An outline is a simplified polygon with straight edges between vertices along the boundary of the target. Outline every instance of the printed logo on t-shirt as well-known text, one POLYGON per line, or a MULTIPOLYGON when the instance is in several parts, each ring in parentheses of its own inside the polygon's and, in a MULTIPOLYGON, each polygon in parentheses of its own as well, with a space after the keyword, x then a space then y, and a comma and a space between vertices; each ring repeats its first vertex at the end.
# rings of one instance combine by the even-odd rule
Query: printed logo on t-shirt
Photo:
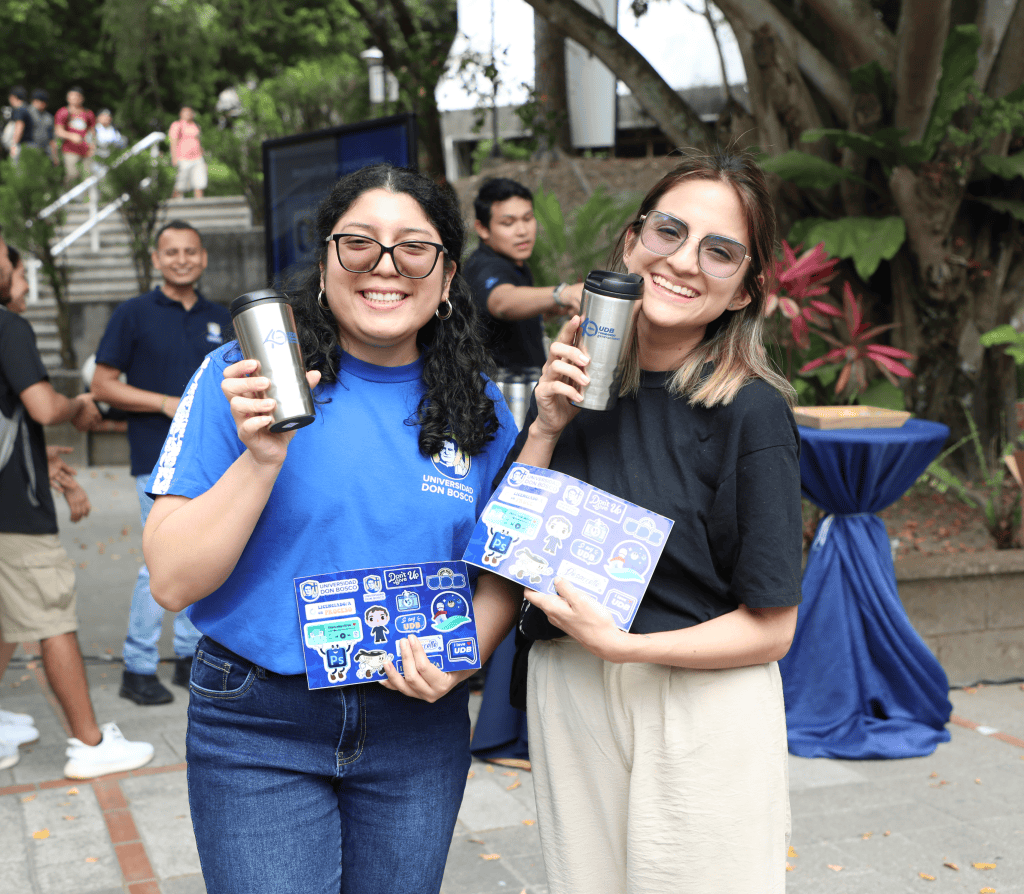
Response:
POLYGON ((435 468, 439 472, 447 477, 459 480, 464 479, 471 469, 471 458, 460 449, 457 443, 451 439, 446 439, 440 451, 432 456, 431 460, 435 468))
POLYGON ((219 345, 223 343, 223 336, 221 326, 215 322, 208 322, 207 329, 206 340, 210 343, 219 345))
POLYGON ((497 284, 499 280, 499 276, 493 276, 488 278, 485 282, 485 289, 490 290, 497 284))
POLYGON ((462 450, 454 439, 448 438, 444 442, 441 449, 431 457, 432 465, 441 475, 423 474, 421 491, 436 494, 472 503, 476 502, 476 492, 473 486, 463 481, 469 473, 472 464, 471 457, 462 450))

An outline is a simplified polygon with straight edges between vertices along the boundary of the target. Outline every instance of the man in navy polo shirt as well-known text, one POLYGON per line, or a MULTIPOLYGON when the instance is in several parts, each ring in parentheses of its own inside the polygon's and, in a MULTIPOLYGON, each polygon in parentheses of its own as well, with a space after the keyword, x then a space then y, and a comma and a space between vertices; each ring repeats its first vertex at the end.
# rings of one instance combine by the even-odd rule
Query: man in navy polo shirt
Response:
MULTIPOLYGON (((197 230, 184 221, 173 220, 158 230, 152 265, 164 277, 162 286, 119 305, 112 315, 96 354, 96 368, 90 388, 97 399, 128 412, 128 437, 131 455, 131 474, 136 477, 143 527, 153 502, 144 487, 156 463, 183 390, 207 353, 230 338, 231 318, 227 309, 203 299, 195 287, 209 260, 197 230), (127 382, 118 379, 123 372, 127 382)), ((134 591, 123 655, 125 667, 120 695, 142 705, 160 704, 172 701, 174 695, 157 679, 158 647, 165 612, 151 596, 148 567, 142 564, 134 591)), ((192 658, 200 633, 180 612, 174 619, 175 685, 188 687, 192 658)))

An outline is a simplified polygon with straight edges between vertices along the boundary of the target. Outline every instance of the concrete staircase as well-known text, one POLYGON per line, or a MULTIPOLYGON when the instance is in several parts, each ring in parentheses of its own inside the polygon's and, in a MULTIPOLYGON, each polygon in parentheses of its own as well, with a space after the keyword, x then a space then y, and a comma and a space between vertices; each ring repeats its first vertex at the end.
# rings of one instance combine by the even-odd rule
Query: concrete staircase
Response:
MULTIPOLYGON (((125 300, 139 294, 139 289, 129 249, 129 237, 119 214, 115 213, 98 225, 100 247, 98 252, 92 252, 90 234, 83 235, 63 253, 69 268, 69 297, 72 305, 125 300)), ((202 233, 218 231, 235 231, 253 226, 251 212, 243 196, 232 197, 168 199, 161 212, 158 227, 168 220, 179 219, 187 221, 202 233)), ((60 345, 56 322, 56 304, 48 282, 40 273, 40 302, 30 305, 25 315, 35 330, 39 349, 48 370, 60 368, 60 345)), ((84 202, 72 202, 60 235, 69 233, 88 219, 88 205, 84 202)), ((153 286, 159 282, 159 275, 154 275, 153 286)))

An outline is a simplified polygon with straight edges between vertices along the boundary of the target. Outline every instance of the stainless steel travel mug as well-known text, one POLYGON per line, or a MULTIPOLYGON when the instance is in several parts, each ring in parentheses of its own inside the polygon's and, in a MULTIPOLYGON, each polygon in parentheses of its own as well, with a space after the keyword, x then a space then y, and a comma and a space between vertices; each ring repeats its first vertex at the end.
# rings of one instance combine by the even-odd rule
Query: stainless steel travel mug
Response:
POLYGON ((519 373, 510 377, 506 385, 506 401, 512 414, 518 429, 522 429, 528 410, 530 393, 528 389, 528 384, 524 376, 519 373))
POLYGON ((277 401, 269 431, 278 432, 299 428, 314 422, 315 414, 313 400, 305 375, 305 368, 296 330, 293 312, 284 295, 273 289, 264 289, 242 294, 229 305, 235 333, 245 358, 260 361, 260 374, 268 378, 271 384, 265 396, 277 401))
POLYGON ((610 410, 617 400, 622 377, 622 364, 631 340, 635 317, 636 301, 642 297, 643 281, 641 275, 595 270, 589 273, 585 280, 580 309, 581 321, 574 343, 591 359, 586 371, 591 381, 583 390, 583 400, 574 404, 583 408, 599 410, 610 410))

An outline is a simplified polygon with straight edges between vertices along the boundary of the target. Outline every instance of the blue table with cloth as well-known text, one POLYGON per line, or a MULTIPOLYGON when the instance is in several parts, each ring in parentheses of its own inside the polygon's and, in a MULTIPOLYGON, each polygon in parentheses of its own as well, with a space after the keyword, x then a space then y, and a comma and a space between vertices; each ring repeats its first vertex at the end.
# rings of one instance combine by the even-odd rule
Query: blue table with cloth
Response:
POLYGON ((800 427, 802 493, 829 514, 820 523, 807 560, 802 586, 803 597, 792 647, 780 664, 784 690, 790 752, 799 756, 856 759, 897 758, 927 755, 951 737, 945 727, 953 708, 948 700, 948 680, 940 664, 911 625, 898 595, 890 544, 884 523, 876 514, 897 500, 915 481, 941 450, 950 432, 945 425, 911 418, 902 427, 825 430, 800 427))

